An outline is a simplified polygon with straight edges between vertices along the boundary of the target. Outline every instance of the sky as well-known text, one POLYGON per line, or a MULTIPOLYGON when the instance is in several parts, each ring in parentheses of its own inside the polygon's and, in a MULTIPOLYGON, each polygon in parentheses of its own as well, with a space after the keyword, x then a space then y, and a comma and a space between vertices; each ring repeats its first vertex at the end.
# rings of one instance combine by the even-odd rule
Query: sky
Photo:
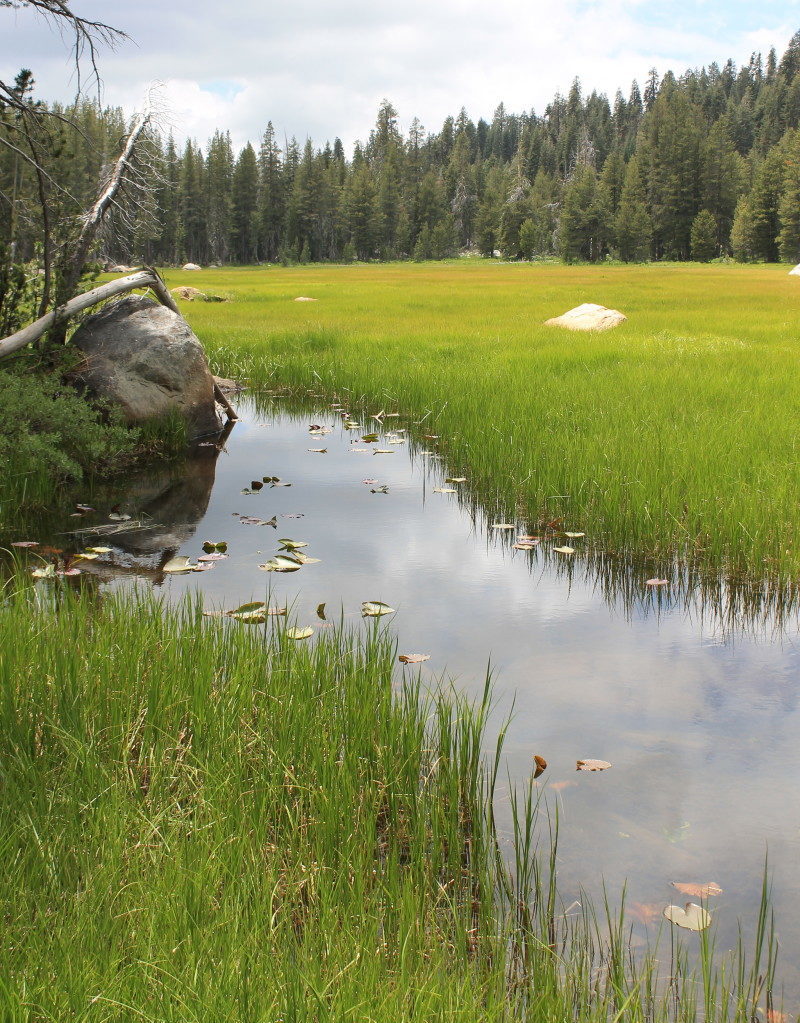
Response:
MULTIPOLYGON (((275 0, 141 0, 124 4, 116 0, 72 0, 74 13, 122 28, 131 40, 100 54, 103 103, 138 109, 150 84, 159 81, 164 129, 205 142, 216 128, 230 130, 235 148, 260 139, 270 119, 280 139, 296 136, 301 143, 309 136, 318 145, 339 136, 349 151, 355 139, 367 139, 381 99, 388 98, 398 110, 400 127, 405 131, 415 115, 429 131, 438 130, 447 114, 457 115, 463 105, 473 119, 489 119, 501 101, 509 112, 540 111, 558 90, 565 94, 577 75, 586 94, 596 88, 612 97, 619 86, 626 96, 634 77, 642 84, 650 67, 677 72, 731 57, 740 65, 756 50, 782 49, 800 25, 800 0, 690 0, 680 3, 640 0, 275 0)), ((32 11, 0 8, 0 79, 9 81, 22 65, 33 69, 41 98, 67 100, 74 95, 76 81, 67 40, 32 11)))

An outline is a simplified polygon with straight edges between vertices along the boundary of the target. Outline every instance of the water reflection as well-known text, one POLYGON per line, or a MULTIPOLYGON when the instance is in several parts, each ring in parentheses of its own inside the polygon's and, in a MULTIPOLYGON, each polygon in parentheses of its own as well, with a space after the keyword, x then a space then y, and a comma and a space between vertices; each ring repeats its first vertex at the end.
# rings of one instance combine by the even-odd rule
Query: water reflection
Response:
MULTIPOLYGON (((628 888, 636 934, 642 936, 661 922, 646 908, 680 900, 669 882, 718 882, 725 891, 713 905, 720 948, 735 946, 740 918, 747 936, 758 901, 765 854, 769 850, 785 978, 793 991, 800 991, 800 921, 791 910, 800 896, 796 864, 800 850, 800 666, 795 599, 660 563, 635 562, 590 551, 565 557, 552 550, 562 542, 521 517, 518 532, 540 530, 543 540, 532 552, 513 549, 514 532, 488 528, 509 514, 491 506, 488 514, 467 484, 455 484, 456 494, 435 493, 447 475, 469 475, 468 470, 421 453, 437 443, 414 435, 408 422, 405 444, 391 444, 385 422, 377 445, 360 441, 366 430, 347 431, 330 408, 295 418, 262 401, 247 409, 224 450, 202 449, 183 468, 130 481, 128 491, 92 495, 98 516, 80 527, 108 522, 103 512, 116 502, 146 526, 103 539, 115 553, 86 567, 117 587, 130 572, 154 580, 171 600, 199 587, 206 606, 228 609, 271 592, 272 601, 290 606, 299 625, 321 628, 315 608, 326 602, 329 619, 344 614, 357 623, 362 600, 383 600, 399 610, 389 623, 402 653, 428 653, 432 659, 420 666, 424 678, 453 677, 460 688, 478 694, 489 661, 495 676, 496 727, 513 708, 504 766, 513 781, 529 776, 533 754, 543 754, 550 766, 539 781, 561 816, 560 879, 565 900, 628 888), (161 568, 176 552, 196 559, 205 539, 228 541, 229 557, 201 575, 165 577, 161 568), (290 575, 266 574, 257 567, 276 553, 281 536, 302 540, 318 562, 290 575), (608 759, 614 767, 600 776, 575 772, 576 758, 608 759), (251 481, 265 475, 291 484, 248 493, 251 481), (332 426, 332 433, 312 438, 307 426, 313 422, 332 426), (669 588, 649 589, 644 582, 655 575, 670 579, 669 588)), ((500 791, 499 819, 508 822, 507 792, 500 791)), ((76 528, 66 511, 53 533, 76 528)))

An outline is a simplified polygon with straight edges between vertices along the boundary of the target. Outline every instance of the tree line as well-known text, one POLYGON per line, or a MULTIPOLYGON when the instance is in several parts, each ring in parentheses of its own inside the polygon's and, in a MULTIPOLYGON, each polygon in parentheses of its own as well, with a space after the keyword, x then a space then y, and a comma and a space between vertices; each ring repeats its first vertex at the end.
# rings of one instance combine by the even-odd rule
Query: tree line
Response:
MULTIPOLYGON (((218 130, 205 146, 151 133, 146 193, 134 207, 110 217, 102 253, 115 262, 226 264, 444 258, 466 251, 511 259, 620 260, 705 259, 732 256, 738 259, 800 262, 800 31, 782 56, 755 54, 739 69, 732 60, 679 75, 650 73, 642 89, 635 81, 626 95, 585 94, 577 78, 566 96, 556 95, 541 113, 510 114, 501 103, 490 120, 473 121, 463 109, 436 131, 426 131, 416 117, 403 135, 392 103, 383 100, 369 138, 356 144, 349 158, 339 138, 322 146, 279 138, 270 122, 258 142, 235 152, 228 132, 218 130)), ((50 121, 39 145, 48 155, 48 174, 54 183, 51 217, 72 216, 97 189, 97 182, 126 125, 122 111, 84 102, 69 108, 47 107, 65 118, 50 121)), ((36 177, 13 147, 0 149, 0 250, 17 260, 34 258, 40 232, 36 177)), ((0 130, 12 135, 18 111, 0 106, 0 130)), ((20 95, 32 106, 30 73, 17 78, 20 95)))

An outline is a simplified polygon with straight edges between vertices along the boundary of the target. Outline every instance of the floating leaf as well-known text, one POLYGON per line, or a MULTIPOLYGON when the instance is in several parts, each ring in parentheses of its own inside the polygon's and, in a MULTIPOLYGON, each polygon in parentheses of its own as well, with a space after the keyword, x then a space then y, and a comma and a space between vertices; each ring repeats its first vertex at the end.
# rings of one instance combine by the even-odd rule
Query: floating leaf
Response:
POLYGON ((306 639, 312 636, 315 630, 309 626, 304 628, 290 628, 286 630, 286 637, 293 640, 301 640, 306 639))
POLYGON ((576 769, 579 771, 593 772, 606 770, 612 767, 611 763, 602 760, 590 759, 578 759, 576 769))
POLYGON ((253 491, 260 491, 264 485, 264 481, 258 480, 252 480, 250 486, 253 491))
POLYGON ((374 479, 368 478, 361 481, 363 482, 361 483, 371 486, 379 484, 377 479, 374 479))
POLYGON ((212 570, 214 567, 214 563, 201 563, 203 559, 198 559, 198 563, 193 566, 193 572, 203 572, 212 570))
POLYGON ((15 542, 11 542, 10 546, 20 548, 30 548, 39 546, 39 542, 33 541, 19 541, 15 542))
POLYGON ((539 755, 534 755, 535 770, 534 774, 534 778, 538 778, 544 771, 547 767, 547 761, 539 755))
POLYGON ((202 545, 203 552, 210 553, 216 552, 225 553, 228 548, 227 542, 217 542, 205 541, 202 545))
POLYGON ((39 568, 33 569, 31 573, 34 578, 55 578, 55 565, 49 564, 43 568, 39 568))
POLYGON ((367 617, 378 617, 393 613, 396 611, 385 603, 377 601, 362 602, 362 616, 367 617))
POLYGON ((362 441, 369 443, 376 443, 379 439, 379 433, 370 433, 362 436, 362 441))
POLYGON ((278 483, 280 480, 280 478, 276 476, 264 475, 262 479, 264 483, 278 483))
POLYGON ((723 890, 719 885, 713 882, 703 883, 682 883, 674 881, 670 883, 681 893, 688 896, 698 898, 705 898, 711 896, 717 896, 722 894, 723 890))
POLYGON ((82 514, 88 513, 95 512, 95 508, 91 506, 84 504, 75 504, 75 510, 82 514))
POLYGON ((426 654, 409 654, 405 655, 400 655, 397 659, 404 664, 412 664, 424 662, 430 659, 430 655, 426 654))
POLYGON ((295 541, 289 538, 283 538, 278 541, 282 546, 283 549, 292 551, 304 547, 308 546, 308 543, 304 541, 295 541))
POLYGON ((180 556, 171 558, 162 568, 162 572, 176 574, 194 571, 194 566, 188 557, 180 556))
POLYGON ((562 546, 553 548, 554 551, 567 555, 575 554, 575 549, 571 547, 567 546, 562 546))
POLYGON ((466 482, 467 478, 463 477, 448 477, 444 482, 451 483, 461 483, 466 482))
POLYGON ((370 449, 366 448, 352 447, 349 449, 351 453, 369 453, 370 449))
POLYGON ((565 536, 569 538, 578 538, 585 537, 586 534, 583 532, 565 532, 565 536))
POLYGON ((382 454, 387 454, 396 453, 391 449, 377 449, 377 448, 372 451, 373 455, 382 454))
POLYGON ((306 450, 310 453, 327 453, 328 448, 313 448, 312 449, 308 449, 306 450))
POLYGON ((91 547, 87 548, 88 551, 93 553, 100 554, 107 554, 112 552, 112 548, 99 546, 97 547, 91 547))
POLYGON ((72 577, 82 575, 81 570, 76 567, 72 566, 66 568, 62 570, 57 570, 56 575, 60 577, 72 577))
POLYGON ((513 545, 514 549, 529 551, 535 549, 536 544, 527 542, 518 542, 513 545))
POLYGON ((290 557, 286 555, 279 555, 269 560, 265 564, 257 566, 262 570, 270 572, 293 572, 298 570, 303 564, 298 559, 290 557))
POLYGON ((313 557, 311 557, 300 551, 296 551, 293 556, 296 560, 300 562, 301 565, 307 565, 316 563, 320 563, 321 559, 313 557))
POLYGON ((389 490, 387 485, 383 485, 376 488, 371 488, 371 493, 376 494, 380 493, 381 494, 388 494, 389 490))
POLYGON ((74 556, 75 560, 80 559, 92 561, 93 560, 97 560, 99 556, 98 554, 90 551, 78 553, 74 556))
POLYGON ((293 485, 289 482, 286 482, 279 479, 273 479, 271 486, 274 487, 290 487, 293 485))
POLYGON ((326 622, 326 618, 325 611, 326 603, 322 602, 317 606, 316 613, 319 619, 326 622))
POLYGON ((669 905, 662 911, 665 918, 677 926, 694 931, 706 930, 711 924, 711 914, 701 906, 694 903, 687 903, 685 908, 673 905, 669 905))
POLYGON ((509 523, 496 523, 491 526, 492 529, 501 530, 507 530, 516 528, 515 524, 509 523))
POLYGON ((201 563, 213 562, 226 559, 229 555, 217 552, 213 552, 211 553, 205 554, 198 557, 198 562, 201 563))
POLYGON ((406 438, 397 436, 387 436, 386 441, 388 443, 397 445, 406 443, 406 438))
POLYGON ((665 586, 669 584, 669 582, 667 579, 653 578, 652 579, 648 579, 645 583, 646 586, 654 587, 665 586))
POLYGON ((459 492, 452 488, 434 488, 433 492, 438 493, 453 494, 459 492))
POLYGON ((536 544, 540 543, 541 539, 539 536, 533 535, 517 535, 517 541, 521 543, 525 543, 536 544))

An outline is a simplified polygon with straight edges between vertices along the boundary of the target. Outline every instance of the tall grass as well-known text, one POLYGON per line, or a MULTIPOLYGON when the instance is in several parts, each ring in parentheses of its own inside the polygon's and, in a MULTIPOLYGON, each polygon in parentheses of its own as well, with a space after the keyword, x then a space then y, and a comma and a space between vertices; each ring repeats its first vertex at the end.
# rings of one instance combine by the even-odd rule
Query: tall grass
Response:
POLYGON ((150 594, 120 594, 100 602, 78 590, 34 591, 17 577, 7 587, 0 614, 0 1019, 11 1021, 89 1021, 426 1020, 691 1020, 704 999, 708 1018, 746 1020, 769 999, 773 962, 767 925, 759 933, 758 959, 748 968, 743 952, 722 968, 708 942, 696 949, 698 967, 689 969, 689 951, 676 945, 671 969, 658 968, 655 955, 632 958, 623 916, 565 913, 557 898, 555 834, 536 836, 537 806, 532 787, 515 796, 511 860, 502 855, 493 824, 493 795, 501 748, 485 755, 490 690, 472 707, 445 687, 426 695, 417 682, 395 678, 393 640, 380 624, 330 630, 308 645, 289 640, 283 626, 249 626, 203 617, 196 601, 168 608, 150 594))
POLYGON ((676 266, 596 267, 501 265, 471 261, 458 264, 248 269, 204 272, 200 283, 235 295, 233 303, 186 305, 186 313, 224 372, 248 376, 257 388, 280 383, 368 400, 374 410, 395 405, 425 418, 426 432, 439 434, 450 471, 463 469, 486 506, 536 522, 562 518, 604 551, 680 557, 729 578, 772 578, 791 586, 800 574, 800 550, 794 540, 800 520, 799 448, 795 424, 800 405, 800 379, 796 373, 798 286, 783 267, 676 266), (623 309, 629 322, 607 335, 576 334, 542 326, 544 320, 586 300, 623 309), (293 303, 298 294, 319 299, 314 303, 293 303))

